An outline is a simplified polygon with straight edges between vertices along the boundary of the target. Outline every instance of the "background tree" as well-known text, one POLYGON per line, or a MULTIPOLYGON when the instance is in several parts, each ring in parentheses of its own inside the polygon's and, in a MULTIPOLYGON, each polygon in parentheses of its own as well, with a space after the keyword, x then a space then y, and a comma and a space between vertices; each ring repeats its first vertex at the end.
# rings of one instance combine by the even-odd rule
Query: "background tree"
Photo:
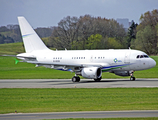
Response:
POLYGON ((108 47, 109 45, 108 49, 118 49, 123 48, 121 44, 118 42, 120 41, 118 41, 114 38, 108 38, 108 47))
POLYGON ((3 35, 0 34, 0 44, 3 44, 4 43, 4 39, 5 39, 3 35))
POLYGON ((127 44, 129 48, 131 45, 131 43, 132 39, 136 39, 136 28, 138 24, 135 24, 135 22, 133 20, 132 23, 130 27, 128 29, 127 40, 127 44))
POLYGON ((154 52, 156 52, 154 47, 155 37, 154 31, 149 24, 148 26, 146 26, 143 30, 139 30, 137 34, 137 39, 135 40, 135 44, 134 44, 137 49, 143 50, 148 54, 158 54, 154 52))
POLYGON ((89 37, 88 38, 86 41, 86 48, 89 49, 99 49, 100 48, 100 44, 102 37, 102 35, 98 34, 94 35, 92 35, 89 37))
POLYGON ((149 11, 141 15, 140 19, 141 23, 137 26, 137 31, 136 40, 134 40, 131 42, 132 46, 132 48, 139 49, 149 54, 157 54, 158 52, 158 37, 157 33, 158 29, 158 10, 154 9, 156 10, 154 10, 150 12, 149 11))
POLYGON ((43 27, 39 27, 35 29, 35 30, 41 39, 42 38, 43 38, 51 36, 51 35, 53 31, 54 27, 47 28, 43 27))
POLYGON ((58 27, 55 27, 52 34, 50 38, 50 40, 54 42, 53 48, 54 47, 59 49, 68 48, 66 49, 71 49, 71 43, 72 45, 75 38, 76 40, 77 35, 78 31, 77 33, 79 25, 78 24, 78 18, 76 17, 72 17, 72 18, 69 16, 68 16, 62 20, 58 23, 58 27))

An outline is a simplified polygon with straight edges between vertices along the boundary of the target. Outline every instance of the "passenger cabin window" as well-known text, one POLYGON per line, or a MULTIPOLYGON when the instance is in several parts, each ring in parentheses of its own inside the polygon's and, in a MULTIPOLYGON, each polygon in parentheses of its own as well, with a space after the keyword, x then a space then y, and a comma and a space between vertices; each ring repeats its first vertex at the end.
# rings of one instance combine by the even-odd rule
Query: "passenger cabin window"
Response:
MULTIPOLYGON (((72 57, 72 59, 85 59, 85 57, 72 57)), ((62 58, 61 57, 61 59, 62 59, 62 58)))

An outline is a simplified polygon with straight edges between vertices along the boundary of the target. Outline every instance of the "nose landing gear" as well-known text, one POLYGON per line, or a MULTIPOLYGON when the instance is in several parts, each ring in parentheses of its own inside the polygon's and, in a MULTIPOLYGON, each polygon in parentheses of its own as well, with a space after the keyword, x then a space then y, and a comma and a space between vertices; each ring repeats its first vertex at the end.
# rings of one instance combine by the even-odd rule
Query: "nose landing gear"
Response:
POLYGON ((131 77, 130 76, 130 81, 135 81, 136 79, 133 74, 134 74, 134 71, 131 71, 130 75, 131 77))
POLYGON ((132 77, 131 75, 130 80, 131 81, 135 81, 135 77, 132 77))

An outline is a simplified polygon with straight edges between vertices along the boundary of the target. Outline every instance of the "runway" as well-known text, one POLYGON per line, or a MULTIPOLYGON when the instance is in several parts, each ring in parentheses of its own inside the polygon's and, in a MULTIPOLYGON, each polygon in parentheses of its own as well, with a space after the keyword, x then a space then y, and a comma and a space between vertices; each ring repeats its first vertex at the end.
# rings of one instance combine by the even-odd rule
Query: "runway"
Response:
POLYGON ((149 79, 140 78, 135 81, 131 81, 128 79, 102 79, 102 81, 98 82, 93 81, 95 80, 85 79, 80 79, 82 80, 78 83, 74 83, 69 79, 6 79, 0 80, 0 88, 113 88, 122 87, 126 88, 131 87, 158 87, 158 79, 153 79, 149 78, 149 79))
POLYGON ((146 110, 142 111, 100 111, 84 112, 61 112, 45 113, 32 113, 10 114, 0 114, 0 119, 3 120, 27 120, 34 119, 32 120, 47 119, 57 119, 74 118, 122 118, 124 117, 129 118, 146 117, 158 117, 158 110, 146 110))

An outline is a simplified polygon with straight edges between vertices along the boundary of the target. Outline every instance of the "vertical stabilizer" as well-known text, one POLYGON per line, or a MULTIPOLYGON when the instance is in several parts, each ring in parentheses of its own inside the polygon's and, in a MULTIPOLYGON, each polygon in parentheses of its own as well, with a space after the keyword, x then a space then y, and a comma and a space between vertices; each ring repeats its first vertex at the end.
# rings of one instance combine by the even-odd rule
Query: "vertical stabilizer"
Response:
POLYGON ((35 50, 43 50, 48 49, 46 46, 37 34, 30 25, 24 17, 18 17, 18 20, 21 32, 22 37, 24 44, 25 50, 28 54, 29 53, 35 50))

